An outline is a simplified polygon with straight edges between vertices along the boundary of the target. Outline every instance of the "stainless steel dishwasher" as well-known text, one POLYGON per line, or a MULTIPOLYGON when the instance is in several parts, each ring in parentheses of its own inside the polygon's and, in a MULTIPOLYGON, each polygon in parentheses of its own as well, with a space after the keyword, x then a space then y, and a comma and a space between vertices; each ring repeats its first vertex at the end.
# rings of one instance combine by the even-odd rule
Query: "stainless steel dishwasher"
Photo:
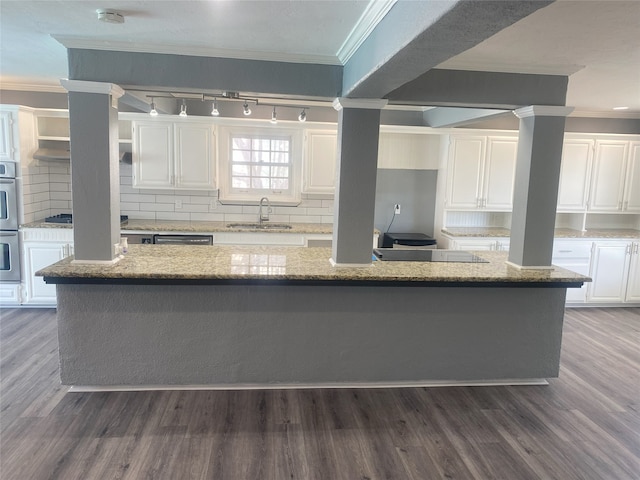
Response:
POLYGON ((153 237, 153 243, 160 245, 213 245, 213 235, 195 235, 173 234, 155 234, 153 237))

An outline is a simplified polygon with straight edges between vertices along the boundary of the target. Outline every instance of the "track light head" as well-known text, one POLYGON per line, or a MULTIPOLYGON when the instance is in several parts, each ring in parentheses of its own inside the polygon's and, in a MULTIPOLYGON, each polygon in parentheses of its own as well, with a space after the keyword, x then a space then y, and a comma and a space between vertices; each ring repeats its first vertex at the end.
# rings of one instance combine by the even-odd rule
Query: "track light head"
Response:
POLYGON ((187 115, 187 109, 186 102, 183 98, 183 100, 180 111, 179 116, 184 117, 188 116, 187 115))
POLYGON ((301 122, 305 122, 306 120, 306 109, 302 109, 301 113, 299 114, 298 119, 301 122))
POLYGON ((243 113, 245 116, 249 116, 252 113, 250 108, 249 107, 248 102, 247 104, 246 100, 243 106, 243 113))
POLYGON ((274 105, 270 122, 273 124, 276 124, 277 122, 277 117, 276 108, 274 105))
POLYGON ((150 110, 149 114, 153 117, 158 116, 158 112, 156 108, 155 101, 154 103, 153 98, 150 105, 150 110))
POLYGON ((217 106, 217 99, 214 98, 211 114, 213 116, 219 116, 219 112, 217 106))

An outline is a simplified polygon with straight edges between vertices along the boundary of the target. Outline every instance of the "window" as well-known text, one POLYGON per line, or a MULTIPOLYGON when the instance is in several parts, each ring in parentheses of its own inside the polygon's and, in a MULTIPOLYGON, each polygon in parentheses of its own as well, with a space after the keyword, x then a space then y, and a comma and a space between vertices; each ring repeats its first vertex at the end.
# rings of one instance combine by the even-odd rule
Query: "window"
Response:
POLYGON ((231 188, 244 192, 254 192, 260 194, 276 193, 289 190, 291 167, 291 141, 289 137, 260 137, 243 135, 239 136, 231 135, 231 188))
POLYGON ((268 197, 272 203, 295 205, 300 202, 300 196, 302 144, 302 135, 300 131, 279 128, 240 127, 229 126, 220 128, 219 162, 220 172, 220 189, 219 198, 222 203, 256 203, 263 197, 268 197))

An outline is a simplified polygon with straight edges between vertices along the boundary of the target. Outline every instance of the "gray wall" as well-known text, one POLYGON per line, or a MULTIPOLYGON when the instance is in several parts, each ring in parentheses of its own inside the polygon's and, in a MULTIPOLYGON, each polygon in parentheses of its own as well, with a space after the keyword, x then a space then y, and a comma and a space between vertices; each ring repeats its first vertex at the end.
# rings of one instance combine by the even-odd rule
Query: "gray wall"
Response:
POLYGON ((377 179, 374 226, 384 234, 393 216, 394 206, 397 202, 401 204, 401 214, 396 216, 389 231, 399 233, 424 233, 433 237, 436 193, 437 170, 382 169, 378 169, 377 179))

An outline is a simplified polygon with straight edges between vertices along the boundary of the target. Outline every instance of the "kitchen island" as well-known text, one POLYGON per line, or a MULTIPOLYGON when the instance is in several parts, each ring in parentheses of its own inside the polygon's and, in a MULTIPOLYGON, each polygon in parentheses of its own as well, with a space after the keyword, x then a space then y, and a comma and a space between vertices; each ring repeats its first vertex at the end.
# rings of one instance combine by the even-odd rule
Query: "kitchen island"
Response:
POLYGON ((38 272, 47 282, 57 284, 61 377, 63 384, 96 388, 127 388, 179 386, 200 386, 221 388, 358 385, 414 385, 435 383, 527 383, 558 375, 566 289, 580 287, 588 278, 563 269, 529 271, 509 267, 502 252, 476 252, 488 263, 375 262, 369 267, 331 267, 329 248, 133 245, 123 259, 111 266, 74 264, 71 257, 38 272))

